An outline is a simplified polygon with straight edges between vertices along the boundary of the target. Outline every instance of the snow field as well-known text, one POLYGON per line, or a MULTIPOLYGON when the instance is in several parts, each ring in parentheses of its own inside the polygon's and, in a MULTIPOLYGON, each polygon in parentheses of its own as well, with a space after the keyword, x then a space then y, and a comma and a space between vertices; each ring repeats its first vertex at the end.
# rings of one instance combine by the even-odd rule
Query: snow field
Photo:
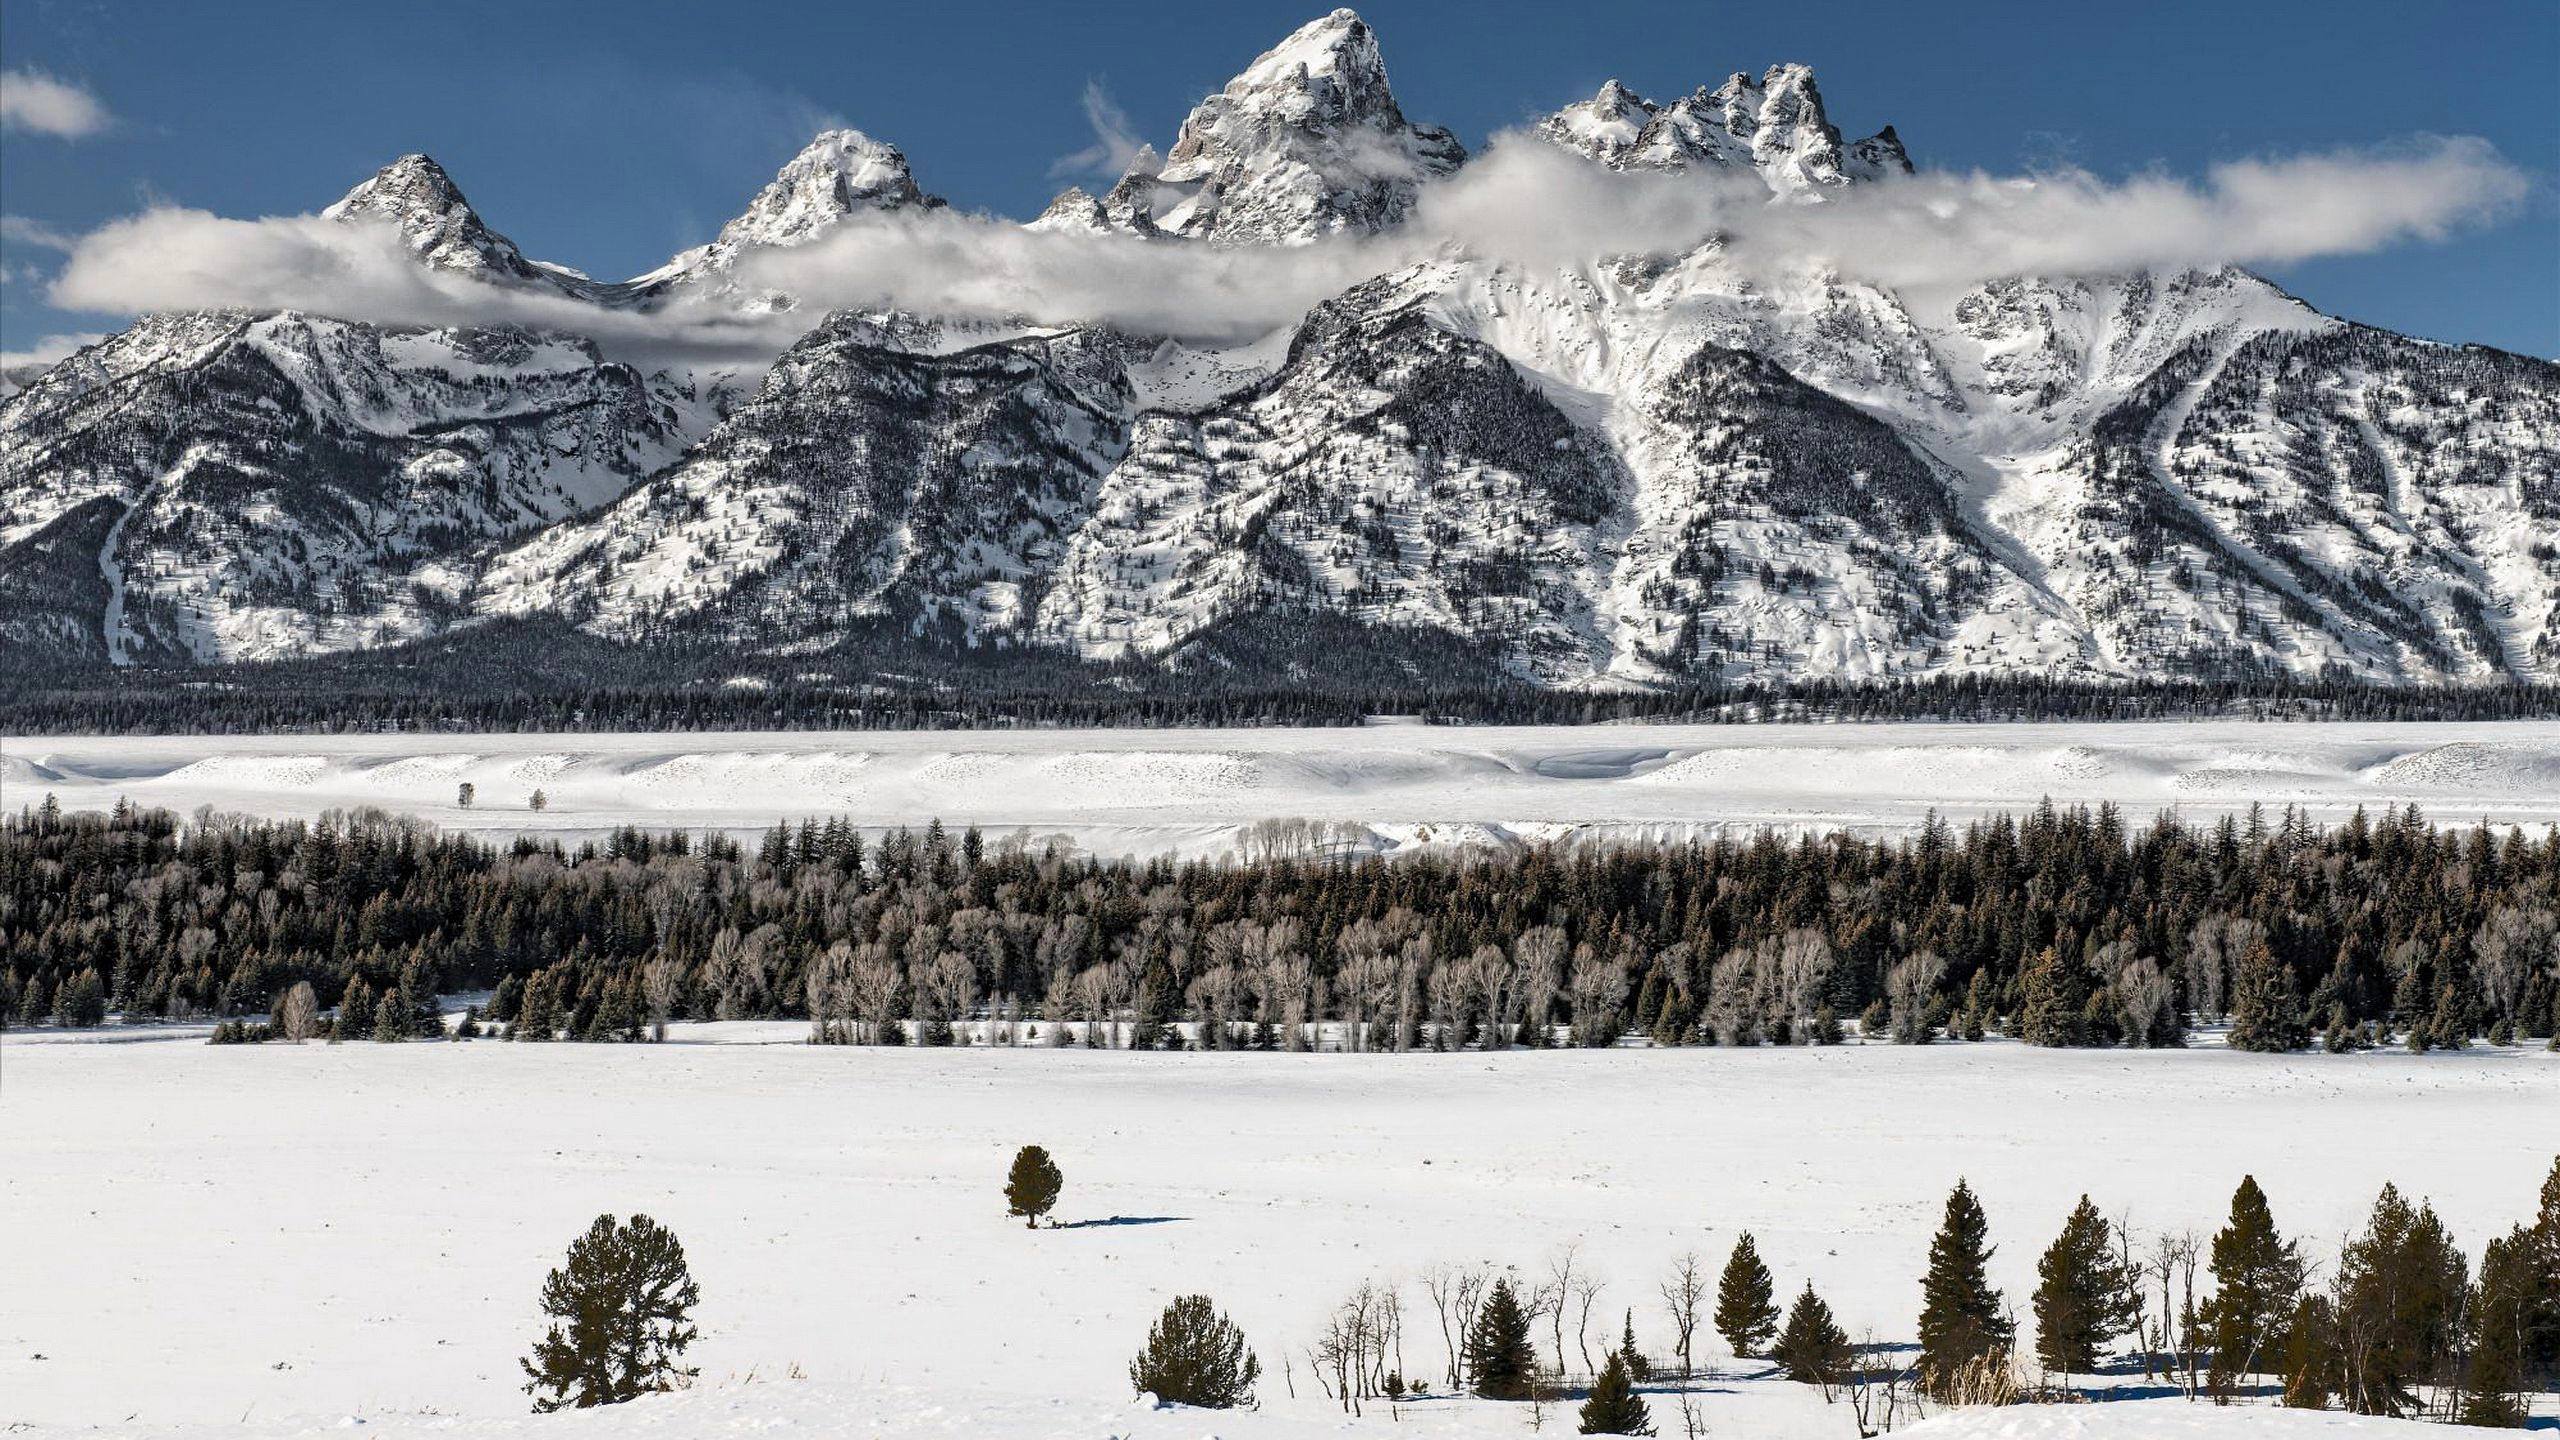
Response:
POLYGON ((2560 822, 2560 722, 2414 724, 2177 722, 2152 724, 1430 727, 1408 725, 1307 729, 264 737, 19 737, 0 739, 0 808, 32 803, 48 792, 73 809, 106 809, 122 796, 140 804, 310 818, 332 808, 378 805, 463 831, 586 838, 626 823, 757 831, 783 818, 841 815, 872 830, 927 820, 1067 837, 1098 853, 1224 854, 1242 826, 1269 816, 1298 816, 1360 825, 1375 850, 1465 840, 1500 844, 1576 831, 1662 838, 1774 828, 1910 833, 1933 808, 1953 821, 2055 801, 2120 804, 2135 825, 2166 809, 2198 819, 2291 803, 2330 823, 2355 809, 2417 803, 2441 821, 2533 825, 2560 822), (472 810, 454 804, 463 781, 479 792, 472 810), (526 808, 537 787, 550 803, 540 815, 526 808))
MULTIPOLYGON (((1655 1283, 1684 1248, 1719 1266, 1740 1229, 1754 1230, 1785 1294, 1811 1278, 1851 1332, 1909 1337, 1927 1239, 1958 1175, 1981 1191, 1999 1246, 1994 1277, 2023 1312, 2036 1256, 2082 1191, 2144 1230, 2216 1226, 2242 1173, 2259 1176, 2283 1226, 2325 1259, 2387 1179, 2434 1202, 2468 1252, 2524 1216, 2560 1142, 2560 1060, 2528 1050, 2271 1058, 2223 1052, 2039 1052, 2014 1045, 1351 1056, 815 1048, 784 1024, 681 1027, 666 1047, 472 1045, 207 1047, 188 1035, 115 1044, 11 1033, 0 1058, 0 1423, 186 1425, 186 1435, 289 1435, 361 1415, 385 1435, 718 1434, 1274 1437, 1337 1433, 1303 1358, 1328 1308, 1366 1278, 1403 1281, 1408 1373, 1436 1378, 1441 1345, 1417 1275, 1438 1262, 1513 1264, 1535 1276, 1563 1243, 1610 1281, 1593 1320, 1611 1339, 1627 1306, 1649 1350, 1669 1346, 1655 1283), (620 1420, 525 1421, 513 1362, 535 1336, 539 1278, 591 1217, 647 1211, 681 1236, 703 1288, 702 1391, 620 1420), (1131 1409, 1123 1366, 1166 1298, 1206 1291, 1239 1321, 1269 1366, 1261 1415, 1206 1418, 1131 1409), (1066 1169, 1061 1228, 1030 1233, 1003 1216, 999 1181, 1014 1146, 1044 1143, 1066 1169)), ((1852 1434, 1848 1416, 1703 1340, 1704 1409, 1718 1438, 1852 1434)), ((2163 1423, 1999 1418, 1951 1437, 2180 1435, 2190 1407, 2171 1402, 2118 1407, 2163 1423)), ((1435 1400, 1407 1411, 1423 1436, 1525 1431, 1520 1408, 1435 1400)))

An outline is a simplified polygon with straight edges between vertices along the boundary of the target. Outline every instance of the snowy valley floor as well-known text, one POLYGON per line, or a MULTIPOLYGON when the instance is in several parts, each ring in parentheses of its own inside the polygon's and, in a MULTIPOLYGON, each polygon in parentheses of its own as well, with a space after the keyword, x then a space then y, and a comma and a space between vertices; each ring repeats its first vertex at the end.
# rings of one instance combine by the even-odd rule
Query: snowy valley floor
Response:
POLYGON ((873 830, 927 820, 1067 837, 1098 854, 1225 853, 1241 827, 1267 817, 1304 817, 1358 826, 1365 847, 1541 838, 1576 831, 1654 837, 1751 830, 1913 832, 1933 809, 1956 821, 2037 804, 2117 802, 2138 823, 2165 809, 2197 818, 2297 803, 2322 822, 2411 802, 2443 822, 2560 823, 2560 722, 2381 724, 2216 722, 2088 724, 1435 727, 1396 725, 1318 729, 199 737, 0 737, 0 810, 56 795, 67 808, 104 810, 117 802, 307 819, 333 808, 375 805, 469 832, 591 838, 623 824, 759 832, 779 819, 840 815, 873 830), (456 805, 463 782, 477 790, 473 808, 456 805), (539 789, 549 808, 526 808, 539 789))
MULTIPOLYGON (((1994 1276, 2023 1310, 2035 1257, 2082 1190, 2144 1230, 2215 1226, 2244 1171, 2266 1184, 2281 1224, 2325 1259, 2386 1179, 2431 1199, 2468 1252, 2526 1214, 2560 1137, 2560 1057, 2524 1050, 2272 1058, 2224 1052, 2054 1052, 2011 1045, 1368 1056, 809 1048, 794 1025, 684 1026, 666 1047, 475 1045, 209 1047, 174 1030, 0 1035, 0 1420, 46 1435, 295 1437, 361 1418, 376 1436, 945 1436, 1280 1440, 1343 1432, 1303 1359, 1327 1308, 1366 1278, 1406 1281, 1409 1372, 1437 1375, 1441 1344, 1414 1276, 1437 1261, 1511 1263, 1534 1273, 1566 1241, 1610 1281, 1593 1324, 1613 1335, 1628 1306, 1649 1349, 1667 1348, 1656 1282, 1684 1248, 1720 1263, 1739 1229, 1753 1229, 1786 1294, 1811 1277, 1851 1332, 1909 1335, 1928 1232, 1959 1174, 1981 1190, 2000 1246, 1994 1276), (612 1414, 526 1418, 513 1362, 535 1335, 539 1279, 591 1217, 647 1211, 681 1235, 703 1289, 700 1389, 612 1414), (1260 1414, 1208 1416, 1132 1405, 1123 1367, 1166 1298, 1192 1289, 1213 1294, 1271 1364, 1260 1414), (1015 1145, 1045 1143, 1067 1171, 1061 1228, 1030 1233, 1003 1217, 999 1178, 1015 1145)), ((1930 1440, 2398 1434, 2406 1427, 2160 1402, 1945 1417, 1930 1440)), ((1848 1414, 1708 1343, 1699 1404, 1718 1440, 1854 1434, 1848 1414)), ((1439 1436, 1527 1433, 1526 1407, 1433 1400, 1347 1432, 1439 1436)))

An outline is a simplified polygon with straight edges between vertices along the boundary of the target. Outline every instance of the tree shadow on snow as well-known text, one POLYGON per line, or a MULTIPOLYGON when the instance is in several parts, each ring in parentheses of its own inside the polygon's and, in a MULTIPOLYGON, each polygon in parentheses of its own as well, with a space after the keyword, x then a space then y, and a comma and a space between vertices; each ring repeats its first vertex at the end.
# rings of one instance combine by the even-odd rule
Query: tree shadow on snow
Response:
POLYGON ((1190 1218, 1181 1216, 1115 1216, 1110 1217, 1055 1223, 1046 1228, 1055 1230, 1156 1225, 1181 1222, 1190 1218))

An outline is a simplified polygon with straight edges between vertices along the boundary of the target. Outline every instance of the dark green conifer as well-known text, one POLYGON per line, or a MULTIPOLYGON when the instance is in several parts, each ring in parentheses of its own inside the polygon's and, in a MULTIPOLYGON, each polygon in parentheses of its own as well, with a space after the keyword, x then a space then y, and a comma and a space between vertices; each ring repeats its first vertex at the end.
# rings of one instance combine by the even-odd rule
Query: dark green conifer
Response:
POLYGON ((2130 1329, 2134 1318, 2127 1310, 2132 1283, 2113 1248, 2113 1228, 2085 1194, 2038 1263, 2039 1284, 2031 1299, 2038 1329, 2036 1348, 2039 1361, 2051 1371, 2074 1375, 2094 1370, 2106 1346, 2130 1329))
POLYGON ((2007 1351, 2013 1340, 2013 1327, 2003 1310, 2000 1293, 1989 1284, 1986 1269, 1997 1248, 1988 1243, 1987 1219, 1968 1185, 1960 1179, 1946 1203, 1942 1224, 1930 1247, 1919 1333, 1919 1367, 1925 1388, 1945 1400, 1969 1366, 2007 1351))
POLYGON ((1829 1308, 1808 1283, 1793 1304, 1771 1353, 1787 1379, 1828 1388, 1846 1380, 1854 1356, 1850 1342, 1829 1308))
POLYGON ((1578 1432, 1587 1435, 1649 1436, 1655 1433, 1646 1403, 1634 1392, 1627 1367, 1622 1356, 1613 1353, 1580 1410, 1578 1432))
POLYGON ((2234 993, 2229 1044, 2236 1049, 2264 1053, 2287 1053, 2303 1049, 2309 1042, 2308 1026, 2291 968, 2275 957, 2263 939, 2253 941, 2241 957, 2234 979, 2234 993))
POLYGON ((2216 1289, 2200 1308, 2199 1320, 2214 1358, 2210 1379, 2217 1395, 2227 1395, 2239 1376, 2269 1370, 2284 1351, 2285 1328, 2298 1307, 2307 1267, 2298 1245, 2281 1237, 2264 1193, 2252 1176, 2244 1176, 2233 1196, 2227 1223, 2213 1238, 2209 1262, 2216 1289))
POLYGON ((1040 1218, 1052 1209, 1063 1188, 1063 1173, 1042 1146, 1025 1144, 1017 1153, 1010 1168, 1005 1188, 1008 1214, 1026 1218, 1026 1228, 1036 1228, 1040 1218))
POLYGON ((1462 1349, 1462 1367, 1472 1393, 1488 1399, 1515 1400, 1530 1398, 1535 1378, 1535 1357, 1530 1338, 1530 1318, 1507 1279, 1496 1280, 1462 1349))
POLYGON ((1745 1231, 1737 1242, 1720 1277, 1713 1324, 1737 1357, 1756 1358, 1777 1332, 1781 1312, 1774 1303, 1774 1278, 1758 1253, 1754 1236, 1745 1231))
POLYGON ((699 1295, 677 1238, 644 1214, 622 1224, 609 1214, 600 1216, 544 1281, 540 1308, 555 1322, 522 1363, 537 1413, 618 1403, 675 1386, 697 1373, 678 1362, 697 1334, 689 1315, 699 1295))
POLYGON ((1208 1296, 1191 1294, 1171 1301, 1149 1332, 1145 1346, 1129 1366, 1131 1384, 1140 1393, 1155 1395, 1161 1401, 1207 1408, 1250 1406, 1260 1367, 1238 1327, 1216 1311, 1208 1296))

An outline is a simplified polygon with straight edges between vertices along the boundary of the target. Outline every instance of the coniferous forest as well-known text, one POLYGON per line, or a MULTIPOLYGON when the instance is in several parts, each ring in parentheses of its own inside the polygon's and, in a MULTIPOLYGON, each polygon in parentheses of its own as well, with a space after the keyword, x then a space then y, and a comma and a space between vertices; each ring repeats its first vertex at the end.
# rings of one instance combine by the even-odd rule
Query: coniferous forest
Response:
POLYGON ((1111 861, 928 825, 867 840, 841 822, 776 826, 752 850, 728 837, 624 831, 575 849, 527 840, 495 845, 371 811, 284 823, 150 811, 65 815, 49 799, 0 822, 0 1015, 15 1025, 212 1017, 222 1039, 438 1036, 437 997, 491 991, 479 1022, 516 1039, 640 1040, 671 1019, 806 1019, 819 1042, 1408 1049, 1533 1045, 1834 1043, 1849 1034, 1921 1044, 2007 1036, 2046 1046, 2178 1046, 2197 1025, 2227 1025, 2231 1045, 2261 1051, 2548 1041, 2560 1016, 2560 834, 2436 827, 2412 808, 2319 829, 2293 815, 2129 828, 2115 811, 2052 808, 1882 842, 1843 835, 1370 856, 1328 852, 1324 826, 1266 821, 1226 861, 1111 861))

